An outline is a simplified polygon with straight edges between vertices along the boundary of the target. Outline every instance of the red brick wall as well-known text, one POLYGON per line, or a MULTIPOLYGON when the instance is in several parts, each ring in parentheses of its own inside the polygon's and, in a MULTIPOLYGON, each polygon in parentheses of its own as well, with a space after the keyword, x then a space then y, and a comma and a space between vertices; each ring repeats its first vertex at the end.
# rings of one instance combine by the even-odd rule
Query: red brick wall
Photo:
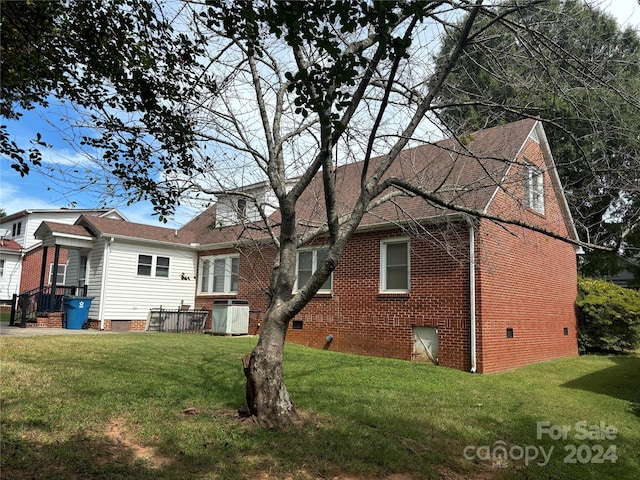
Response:
MULTIPOLYGON (((431 240, 411 238, 411 293, 404 295, 380 294, 380 243, 383 239, 404 236, 400 230, 358 234, 345 250, 341 262, 334 273, 333 295, 317 295, 294 320, 302 322, 302 329, 294 329, 291 322, 286 339, 294 343, 338 351, 411 360, 413 351, 412 326, 437 326, 440 335, 439 358, 441 365, 463 369, 469 369, 468 235, 467 226, 463 224, 434 227, 431 240), (326 344, 327 335, 333 335, 332 344, 326 344), (454 245, 448 253, 441 245, 454 245)), ((273 247, 263 247, 261 251, 247 249, 242 252, 240 265, 239 297, 250 301, 250 333, 258 333, 262 317, 266 309, 268 281, 275 253, 273 247)), ((210 309, 214 299, 223 298, 218 296, 197 296, 196 307, 210 309)), ((230 251, 202 252, 201 255, 226 254, 230 251)))
MULTIPOLYGON (((259 333, 262 317, 266 309, 270 274, 276 253, 274 248, 268 244, 260 246, 245 246, 240 253, 238 295, 198 295, 196 286, 196 292, 195 309, 205 309, 211 312, 214 300, 218 300, 230 298, 248 300, 250 308, 249 325, 249 334, 255 334, 259 333)), ((199 256, 238 254, 237 249, 228 249, 213 250, 200 252, 199 256)), ((212 320, 210 314, 204 327, 210 329, 212 320)))
POLYGON ((296 343, 345 352, 410 360, 413 352, 412 326, 437 326, 439 333, 439 361, 441 365, 463 369, 469 367, 469 350, 468 255, 466 226, 434 227, 432 240, 411 238, 411 290, 409 294, 380 294, 380 243, 383 239, 403 236, 401 231, 358 234, 345 250, 342 260, 334 273, 333 297, 315 299, 295 318, 303 322, 301 331, 289 327, 287 339, 296 343), (448 253, 441 245, 454 243, 460 246, 448 253), (326 344, 327 334, 334 336, 331 345, 326 344))
MULTIPOLYGON (((44 247, 39 247, 34 250, 26 254, 23 260, 20 289, 20 293, 39 288, 44 247)), ((49 272, 54 260, 55 251, 55 247, 49 247, 47 253, 47 260, 45 274, 45 285, 49 285, 49 272)), ((58 264, 67 264, 68 260, 68 253, 66 249, 61 248, 59 256, 58 264)))
POLYGON ((64 315, 62 312, 50 312, 44 316, 36 317, 36 322, 27 322, 27 328, 62 328, 64 315))
MULTIPOLYGON (((488 221, 481 221, 478 229, 477 242, 478 262, 477 279, 478 371, 485 373, 496 372, 536 362, 577 355, 577 322, 575 308, 577 289, 577 267, 574 247, 567 243, 533 231, 511 226, 502 227, 488 221), (507 328, 513 329, 513 338, 507 338, 507 328), (568 335, 564 335, 564 328, 568 328, 568 335)), ((509 194, 523 194, 523 183, 517 182, 497 195, 489 212, 512 216, 563 235, 567 235, 566 225, 552 188, 550 176, 545 173, 545 211, 543 215, 531 211, 512 199, 509 194)), ((521 157, 544 168, 542 157, 534 142, 529 142, 521 157)), ((522 169, 515 164, 512 174, 515 178, 522 178, 522 169)))
MULTIPOLYGON (((411 360, 413 346, 412 327, 421 326, 438 327, 439 365, 467 370, 471 367, 470 352, 469 255, 467 223, 429 226, 430 238, 411 238, 411 293, 404 295, 380 295, 380 243, 383 239, 404 236, 400 230, 360 233, 352 239, 334 273, 333 294, 316 296, 291 323, 287 335, 288 341, 313 347, 345 352, 411 360), (327 335, 334 337, 332 343, 327 342, 327 335), (301 323, 301 329, 292 328, 301 323)), ((577 354, 576 319, 574 305, 577 287, 576 258, 573 246, 530 230, 501 226, 485 220, 479 222, 476 237, 477 364, 479 372, 494 372, 545 360, 577 354), (514 338, 506 339, 506 328, 513 328, 514 338)), ((540 215, 523 207, 524 184, 521 167, 514 164, 509 182, 495 197, 489 213, 521 220, 566 235, 567 229, 548 175, 545 179, 545 215, 540 215)), ((245 248, 241 254, 238 298, 249 300, 251 311, 249 333, 257 333, 267 305, 268 283, 275 253, 272 247, 265 246, 260 249, 245 248)), ((536 142, 529 142, 523 152, 523 158, 544 168, 542 155, 536 142)), ((225 298, 218 296, 197 296, 196 308, 211 309, 214 299, 225 298)), ((227 254, 233 250, 205 251, 201 255, 227 254)))

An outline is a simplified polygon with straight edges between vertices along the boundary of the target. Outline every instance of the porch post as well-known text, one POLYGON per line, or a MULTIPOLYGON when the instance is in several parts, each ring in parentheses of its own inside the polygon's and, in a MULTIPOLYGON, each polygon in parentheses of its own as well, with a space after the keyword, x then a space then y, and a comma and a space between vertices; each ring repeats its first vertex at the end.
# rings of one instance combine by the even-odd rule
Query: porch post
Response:
POLYGON ((50 311, 58 311, 57 298, 56 292, 57 286, 57 281, 58 265, 60 253, 60 245, 55 245, 55 250, 53 268, 52 274, 51 289, 51 294, 52 296, 50 302, 50 311))
POLYGON ((44 245, 42 253, 42 257, 39 288, 39 293, 37 297, 37 311, 42 311, 43 304, 44 298, 44 288, 46 271, 48 254, 48 247, 44 245))

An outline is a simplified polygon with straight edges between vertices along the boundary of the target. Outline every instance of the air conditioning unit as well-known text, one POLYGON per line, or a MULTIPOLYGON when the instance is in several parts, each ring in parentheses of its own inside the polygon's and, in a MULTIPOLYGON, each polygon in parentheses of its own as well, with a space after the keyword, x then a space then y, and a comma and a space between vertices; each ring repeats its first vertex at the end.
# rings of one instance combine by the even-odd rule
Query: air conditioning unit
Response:
POLYGON ((212 333, 222 335, 244 335, 248 334, 249 316, 249 306, 247 300, 224 299, 226 300, 214 300, 212 311, 212 333))

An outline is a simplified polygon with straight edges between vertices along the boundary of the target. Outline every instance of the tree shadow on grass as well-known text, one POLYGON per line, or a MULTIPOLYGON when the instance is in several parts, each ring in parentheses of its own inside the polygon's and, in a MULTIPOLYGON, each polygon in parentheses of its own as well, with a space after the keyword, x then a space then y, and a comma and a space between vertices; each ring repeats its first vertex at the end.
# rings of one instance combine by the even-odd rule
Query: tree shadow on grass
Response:
POLYGON ((615 365, 572 380, 562 385, 563 387, 582 390, 609 396, 623 400, 630 403, 630 409, 636 416, 640 417, 640 357, 636 354, 631 354, 625 355, 621 354, 609 356, 611 360, 615 365))

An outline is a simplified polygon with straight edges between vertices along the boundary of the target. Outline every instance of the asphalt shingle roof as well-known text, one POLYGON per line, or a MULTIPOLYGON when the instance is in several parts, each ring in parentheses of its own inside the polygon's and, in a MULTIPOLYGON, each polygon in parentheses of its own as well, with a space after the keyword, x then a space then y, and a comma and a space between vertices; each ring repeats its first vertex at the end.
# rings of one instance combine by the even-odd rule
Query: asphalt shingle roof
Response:
MULTIPOLYGON (((512 164, 537 122, 533 118, 471 133, 460 139, 450 139, 403 150, 383 178, 400 178, 433 193, 443 200, 477 210, 483 210, 488 204, 508 169, 512 164)), ((398 197, 392 202, 388 202, 374 209, 363 217, 361 226, 381 225, 408 219, 423 219, 451 213, 420 198, 398 197)), ((181 231, 190 235, 200 244, 215 244, 251 238, 263 238, 265 233, 242 225, 214 228, 216 217, 215 204, 185 225, 181 231)), ((346 214, 353 210, 353 206, 360 192, 360 184, 364 161, 340 166, 335 170, 339 214, 346 214)), ((326 223, 323 180, 319 173, 297 203, 297 216, 301 224, 320 225, 326 223)), ((369 175, 385 157, 371 158, 368 173, 369 175)), ((275 226, 278 222, 279 214, 277 210, 269 219, 275 226)))

